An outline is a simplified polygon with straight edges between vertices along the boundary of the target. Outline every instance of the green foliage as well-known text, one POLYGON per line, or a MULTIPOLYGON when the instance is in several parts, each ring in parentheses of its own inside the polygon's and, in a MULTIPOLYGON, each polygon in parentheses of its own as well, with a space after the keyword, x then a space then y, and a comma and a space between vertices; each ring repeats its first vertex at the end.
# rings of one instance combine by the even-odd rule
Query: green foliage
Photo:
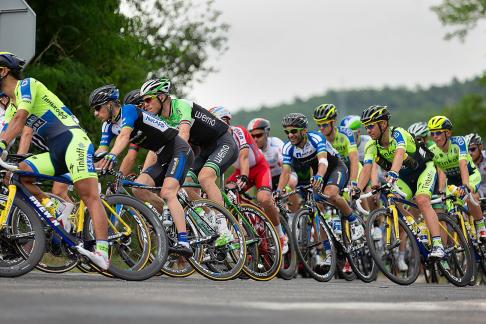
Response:
POLYGON ((272 123, 272 135, 285 139, 281 126, 282 117, 286 114, 292 112, 301 112, 307 115, 310 121, 310 128, 316 127, 312 117, 314 108, 324 103, 334 103, 338 110, 338 119, 350 114, 360 115, 363 110, 370 105, 377 104, 387 105, 392 115, 391 122, 395 125, 407 128, 411 124, 418 121, 427 121, 431 116, 441 113, 444 107, 456 104, 463 96, 473 93, 479 94, 484 91, 477 78, 462 83, 454 79, 448 86, 432 86, 427 89, 418 88, 413 90, 402 87, 396 88, 390 88, 386 87, 380 90, 374 89, 348 90, 339 91, 331 90, 323 95, 310 98, 306 100, 296 99, 292 103, 278 105, 271 107, 263 107, 254 111, 241 111, 233 115, 233 123, 246 126, 251 119, 264 116, 272 123))
POLYGON ((433 6, 432 9, 438 16, 441 21, 444 25, 453 27, 456 29, 447 34, 445 38, 459 37, 462 41, 469 31, 476 27, 479 20, 486 18, 486 0, 444 0, 440 5, 433 6))

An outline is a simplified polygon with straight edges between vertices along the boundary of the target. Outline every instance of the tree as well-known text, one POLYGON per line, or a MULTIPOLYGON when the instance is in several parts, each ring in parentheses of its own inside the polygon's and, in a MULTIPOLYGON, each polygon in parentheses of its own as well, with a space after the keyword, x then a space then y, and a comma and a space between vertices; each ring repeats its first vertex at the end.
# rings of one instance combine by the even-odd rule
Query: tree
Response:
POLYGON ((463 41, 469 31, 476 27, 479 20, 486 18, 486 0, 444 0, 442 4, 432 7, 432 10, 437 13, 442 23, 447 26, 455 27, 456 29, 446 35, 448 39, 455 37, 459 37, 463 41))

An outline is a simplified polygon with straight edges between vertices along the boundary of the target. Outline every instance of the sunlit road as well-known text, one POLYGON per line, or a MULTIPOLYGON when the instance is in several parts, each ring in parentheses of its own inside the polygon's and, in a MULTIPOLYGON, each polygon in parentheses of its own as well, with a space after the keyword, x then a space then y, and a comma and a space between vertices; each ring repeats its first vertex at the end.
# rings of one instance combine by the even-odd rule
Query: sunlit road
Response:
POLYGON ((336 280, 329 283, 319 283, 311 279, 296 279, 289 281, 275 279, 269 282, 257 282, 239 279, 228 282, 213 282, 197 276, 180 279, 156 277, 144 282, 126 282, 107 278, 97 275, 76 274, 52 275, 38 273, 32 273, 20 278, 10 279, 0 278, 0 323, 112 323, 239 323, 391 323, 486 323, 486 286, 459 288, 448 285, 429 285, 418 283, 408 287, 397 286, 384 279, 367 285, 358 281, 349 282, 336 280))

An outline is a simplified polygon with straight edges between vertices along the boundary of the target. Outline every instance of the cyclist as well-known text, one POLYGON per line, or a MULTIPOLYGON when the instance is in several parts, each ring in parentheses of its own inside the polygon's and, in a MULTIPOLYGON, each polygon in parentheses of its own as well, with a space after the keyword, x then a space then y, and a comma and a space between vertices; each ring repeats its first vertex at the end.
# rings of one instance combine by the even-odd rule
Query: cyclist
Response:
MULTIPOLYGON (((423 154, 424 150, 417 146, 411 135, 402 128, 394 127, 389 124, 390 114, 386 106, 374 105, 367 108, 362 112, 361 120, 372 139, 366 146, 364 165, 359 177, 358 184, 352 191, 355 198, 359 197, 360 192, 365 188, 370 178, 372 167, 374 161, 387 171, 385 179, 389 183, 398 184, 401 190, 407 193, 407 199, 411 199, 414 193, 416 202, 425 220, 431 234, 433 246, 429 258, 434 259, 441 259, 446 255, 442 244, 438 219, 437 215, 430 203, 436 180, 436 170, 429 154, 423 154)), ((405 251, 402 245, 399 260, 406 267, 398 267, 404 272, 408 267, 404 261, 405 251)))
POLYGON ((478 192, 482 198, 486 197, 486 153, 483 146, 482 139, 479 134, 475 133, 471 133, 466 136, 465 139, 468 146, 469 153, 471 156, 475 165, 479 171, 481 175, 481 181, 479 187, 478 192))
MULTIPOLYGON (((0 92, 7 94, 13 106, 17 109, 5 132, 0 136, 0 155, 4 158, 8 154, 7 145, 20 134, 26 124, 45 141, 50 151, 32 156, 19 164, 19 170, 49 175, 61 175, 69 172, 77 192, 86 205, 92 218, 96 239, 96 245, 95 252, 85 250, 81 245, 76 249, 105 271, 109 266, 106 213, 102 205, 98 191, 98 181, 93 162, 93 146, 86 134, 79 126, 69 109, 50 91, 40 82, 32 78, 21 79, 21 71, 25 62, 17 58, 14 54, 7 52, 0 52, 0 92)), ((34 183, 34 178, 21 177, 21 182, 35 197, 45 204, 51 200, 34 183)))
POLYGON ((343 159, 349 171, 349 185, 352 187, 357 185, 358 172, 360 168, 357 147, 355 141, 353 132, 349 128, 339 127, 336 126, 337 108, 332 104, 322 104, 314 109, 313 117, 321 133, 325 136, 327 141, 332 145, 343 159))
MULTIPOLYGON (((198 153, 189 174, 193 178, 197 179, 210 200, 224 206, 224 203, 216 181, 219 176, 225 172, 227 168, 235 162, 238 157, 238 150, 237 145, 229 131, 229 126, 217 118, 208 111, 197 104, 183 99, 172 98, 170 94, 171 83, 169 79, 163 78, 157 78, 146 81, 139 90, 144 102, 144 109, 166 121, 168 125, 179 129, 180 136, 191 145, 198 147, 198 153)), ((196 198, 193 193, 190 198, 196 198)))
POLYGON ((416 122, 411 125, 408 129, 408 131, 419 143, 423 143, 428 147, 432 146, 435 143, 431 140, 430 136, 430 133, 428 129, 427 124, 424 122, 416 122))
MULTIPOLYGON (((476 193, 481 181, 481 176, 472 159, 468 152, 464 138, 461 136, 451 136, 453 127, 451 121, 445 116, 434 116, 428 122, 428 127, 433 140, 435 144, 430 149, 434 154, 434 164, 438 167, 439 175, 439 190, 445 193, 446 189, 445 175, 447 178, 447 183, 459 186, 462 196, 469 192, 476 193)), ((486 241, 486 230, 484 218, 481 211, 481 207, 472 202, 469 196, 466 200, 470 213, 475 220, 476 228, 480 239, 486 241)))
MULTIPOLYGON (((300 113, 290 113, 285 116, 282 121, 282 125, 289 140, 284 146, 283 153, 283 163, 282 172, 276 192, 278 197, 288 182, 292 167, 298 175, 298 185, 305 185, 311 183, 316 191, 321 192, 329 197, 329 201, 337 207, 347 218, 350 224, 351 234, 351 239, 356 240, 362 237, 364 233, 364 229, 359 223, 357 217, 344 199, 339 194, 346 184, 348 176, 348 172, 344 162, 340 159, 338 154, 322 134, 307 131, 308 125, 308 121, 306 116, 300 113)), ((329 266, 331 262, 330 247, 329 240, 324 240, 324 247, 327 256, 326 259, 319 263, 320 266, 329 266)))
MULTIPOLYGON (((272 195, 271 182, 272 180, 270 168, 263 154, 258 148, 255 142, 247 130, 241 126, 230 126, 233 136, 239 148, 239 159, 233 164, 235 169, 231 175, 227 178, 227 183, 235 182, 238 186, 240 190, 246 191, 254 185, 257 189, 257 194, 256 198, 258 203, 270 218, 279 235, 282 248, 282 254, 288 253, 288 237, 283 231, 279 217, 279 212, 275 205, 272 195)), ((219 106, 210 109, 209 111, 229 125, 232 117, 230 112, 223 107, 219 106)))
POLYGON ((358 152, 358 158, 361 164, 363 164, 364 158, 364 152, 367 142, 372 138, 367 135, 362 135, 361 132, 362 123, 359 116, 355 115, 349 115, 341 120, 340 126, 342 127, 349 128, 353 133, 355 142, 357 146, 358 152))
MULTIPOLYGON (((110 151, 101 162, 101 168, 110 169, 116 162, 117 157, 131 142, 153 152, 157 158, 156 162, 139 176, 137 182, 151 185, 163 186, 159 194, 166 202, 178 230, 178 243, 171 249, 175 252, 187 257, 191 257, 193 253, 188 241, 183 209, 177 197, 177 193, 194 158, 190 146, 182 139, 178 135, 177 129, 170 127, 163 121, 131 104, 120 105, 119 98, 119 90, 112 84, 96 88, 89 96, 89 106, 94 109, 94 116, 106 124, 110 124, 117 134, 115 142, 110 151)), ((106 138, 107 143, 111 143, 111 138, 106 138)), ((97 150, 106 150, 106 146, 97 150)))

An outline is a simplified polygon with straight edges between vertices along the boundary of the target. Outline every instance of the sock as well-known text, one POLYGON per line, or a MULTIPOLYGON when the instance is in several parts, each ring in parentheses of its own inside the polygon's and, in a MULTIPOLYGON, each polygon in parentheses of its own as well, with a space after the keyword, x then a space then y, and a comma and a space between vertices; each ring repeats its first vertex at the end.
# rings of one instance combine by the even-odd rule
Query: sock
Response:
POLYGON ((96 251, 101 253, 104 257, 108 258, 108 241, 104 240, 96 240, 96 251))
POLYGON ((324 240, 323 243, 324 248, 326 252, 327 254, 329 250, 330 252, 331 250, 331 245, 329 241, 330 240, 324 240))
POLYGON ((349 222, 352 223, 357 221, 357 217, 352 213, 346 217, 349 222))
POLYGON ((485 230, 486 226, 485 225, 485 221, 483 217, 482 219, 477 221, 475 220, 474 222, 476 226, 476 228, 478 232, 482 230, 485 230))
POLYGON ((399 254, 399 258, 400 260, 404 260, 405 258, 405 251, 400 251, 399 254))
POLYGON ((275 227, 279 236, 283 236, 284 234, 281 224, 280 224, 276 226, 275 227))
POLYGON ((432 246, 434 247, 438 246, 442 246, 442 244, 441 237, 439 236, 433 236, 432 239, 432 246))

